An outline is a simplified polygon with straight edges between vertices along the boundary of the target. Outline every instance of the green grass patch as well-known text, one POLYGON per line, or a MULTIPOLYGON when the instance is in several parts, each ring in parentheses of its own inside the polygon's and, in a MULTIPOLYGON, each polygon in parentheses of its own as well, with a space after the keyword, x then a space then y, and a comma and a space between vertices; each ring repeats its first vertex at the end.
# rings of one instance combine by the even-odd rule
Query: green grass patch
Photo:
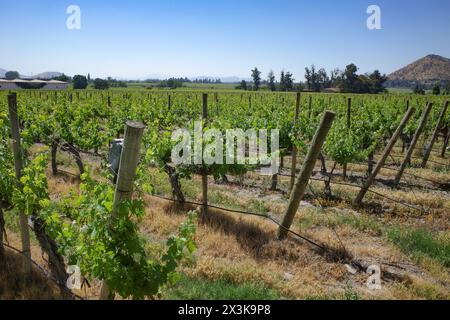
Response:
POLYGON ((182 276, 181 280, 175 286, 167 288, 163 293, 162 296, 163 299, 174 300, 276 300, 281 298, 277 291, 258 284, 248 283, 238 284, 234 284, 223 279, 212 281, 196 278, 190 278, 186 276, 182 276))
POLYGON ((356 216, 350 213, 346 213, 342 214, 341 213, 331 214, 327 212, 323 213, 318 212, 317 209, 311 209, 305 213, 300 219, 298 224, 301 230, 305 230, 314 226, 325 226, 330 228, 334 228, 338 226, 347 225, 353 228, 363 232, 368 232, 380 236, 383 234, 383 226, 380 222, 373 218, 364 215, 356 216))
POLYGON ((415 259, 420 261, 422 258, 427 257, 431 258, 437 261, 447 268, 450 267, 450 239, 433 235, 430 231, 423 229, 408 230, 397 228, 392 228, 387 231, 387 238, 401 249, 404 253, 409 254, 415 259))

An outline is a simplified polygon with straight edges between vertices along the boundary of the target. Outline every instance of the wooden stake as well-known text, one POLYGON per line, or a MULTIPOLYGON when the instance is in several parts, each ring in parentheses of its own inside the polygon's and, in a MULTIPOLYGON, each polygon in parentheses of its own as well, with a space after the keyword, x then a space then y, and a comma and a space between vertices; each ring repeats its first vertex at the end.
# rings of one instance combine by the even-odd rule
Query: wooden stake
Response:
MULTIPOLYGON (((203 163, 202 182, 202 213, 205 214, 207 213, 208 205, 208 177, 206 167, 203 163)), ((208 95, 203 93, 202 98, 202 117, 204 122, 206 122, 208 115, 208 95)), ((203 158, 203 152, 202 153, 202 160, 203 158)), ((202 145, 202 149, 203 151, 203 146, 202 145)), ((202 135, 203 137, 203 132, 202 135)))
MULTIPOLYGON (((297 158, 297 153, 298 151, 296 146, 294 142, 292 152, 291 175, 291 177, 289 190, 293 190, 292 189, 295 183, 296 174, 297 158)), ((296 99, 296 103, 294 121, 294 126, 297 124, 299 116, 300 106, 301 94, 297 92, 296 99)))
POLYGON ((3 257, 4 250, 3 243, 3 233, 5 229, 5 224, 3 212, 2 208, 0 206, 0 264, 1 264, 3 257))
MULTIPOLYGON (((20 178, 22 177, 23 163, 23 155, 21 147, 21 142, 19 125, 19 121, 17 111, 17 97, 15 93, 13 93, 8 95, 8 99, 9 113, 11 125, 12 137, 12 147, 14 158, 15 173, 18 185, 21 187, 20 178)), ((24 256, 24 262, 23 267, 25 273, 31 273, 31 260, 30 239, 28 223, 28 220, 26 216, 23 212, 19 212, 19 217, 21 234, 22 246, 22 252, 24 256)))
POLYGON ((326 111, 317 130, 302 167, 300 174, 297 178, 296 182, 290 196, 289 204, 286 210, 280 227, 278 231, 278 239, 282 240, 286 238, 289 230, 304 194, 315 165, 322 147, 322 146, 331 127, 336 114, 330 111, 326 111))
MULTIPOLYGON (((133 189, 133 185, 140 156, 141 141, 145 127, 142 123, 133 121, 126 121, 124 143, 120 159, 117 181, 111 217, 112 221, 114 221, 116 215, 120 204, 128 200, 132 200, 133 189)), ((114 299, 114 293, 110 290, 106 281, 103 281, 100 296, 100 300, 105 300, 114 299)))
POLYGON ((423 168, 425 168, 429 159, 433 147, 443 123, 444 118, 449 104, 449 100, 447 100, 444 104, 441 110, 441 112, 439 116, 438 121, 432 136, 431 140, 427 149, 425 152, 421 166, 423 168))
POLYGON ((398 138, 402 132, 407 123, 413 114, 415 110, 412 106, 408 110, 402 120, 397 129, 394 133, 385 149, 381 158, 377 163, 375 168, 368 177, 360 191, 354 201, 354 205, 359 206, 361 203, 365 195, 374 181, 377 175, 381 169, 384 165, 386 160, 393 148, 398 138))
POLYGON ((444 158, 445 156, 446 150, 448 146, 450 138, 450 130, 448 130, 448 132, 444 140, 443 145, 441 151, 441 157, 444 158))
POLYGON ((311 119, 312 111, 312 95, 310 95, 309 98, 308 114, 308 118, 311 119))
POLYGON ((409 163, 414 150, 419 138, 422 133, 427 121, 429 115, 432 109, 433 105, 432 103, 428 103, 426 108, 424 111, 418 127, 414 135, 409 148, 399 169, 395 178, 394 182, 394 186, 397 187, 402 177, 404 171, 409 163))
MULTIPOLYGON (((347 128, 349 132, 351 125, 351 104, 352 100, 353 99, 349 98, 347 100, 347 128)), ((343 176, 344 180, 346 179, 347 175, 347 163, 344 163, 343 168, 343 176)))

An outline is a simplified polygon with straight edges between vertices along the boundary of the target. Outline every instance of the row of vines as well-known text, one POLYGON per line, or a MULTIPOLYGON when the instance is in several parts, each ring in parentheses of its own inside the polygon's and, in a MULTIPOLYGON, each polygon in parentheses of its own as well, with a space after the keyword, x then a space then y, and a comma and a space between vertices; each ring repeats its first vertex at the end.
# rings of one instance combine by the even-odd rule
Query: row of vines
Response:
MULTIPOLYGON (((169 238, 162 252, 156 254, 148 249, 148 241, 139 234, 138 225, 144 214, 144 204, 141 191, 152 192, 153 188, 146 178, 146 167, 155 166, 167 173, 175 200, 186 201, 180 186, 180 178, 189 179, 192 175, 201 173, 213 176, 217 180, 226 180, 229 175, 241 175, 258 167, 250 164, 172 165, 171 152, 177 141, 172 141, 172 132, 178 128, 187 128, 193 132, 194 121, 204 119, 203 129, 215 128, 223 132, 228 129, 278 129, 280 133, 280 145, 282 156, 292 154, 293 149, 302 154, 306 153, 324 111, 331 110, 337 115, 320 155, 326 172, 325 159, 332 160, 335 164, 344 166, 348 163, 367 162, 369 173, 374 163, 374 155, 383 148, 396 129, 409 105, 416 109, 401 136, 404 145, 410 142, 419 124, 422 112, 429 101, 434 105, 422 135, 423 141, 427 141, 435 129, 445 97, 433 97, 398 95, 357 95, 353 96, 317 94, 261 93, 212 92, 208 94, 208 117, 204 117, 202 94, 195 92, 102 92, 90 91, 50 92, 22 91, 16 97, 24 165, 20 176, 15 175, 14 158, 10 147, 11 129, 7 95, 0 92, 0 223, 4 211, 21 212, 34 221, 33 228, 38 238, 44 233, 47 238, 43 250, 52 251, 55 276, 64 284, 67 279, 64 264, 79 266, 84 278, 104 280, 111 290, 126 298, 156 297, 162 285, 177 281, 177 266, 188 255, 194 251, 195 213, 189 213, 185 222, 180 226, 178 234, 169 238), (111 141, 124 135, 124 123, 130 119, 142 122, 146 127, 141 148, 143 156, 139 164, 133 199, 122 204, 115 219, 110 219, 114 197, 114 184, 110 182, 111 169, 106 160, 111 141), (82 182, 79 191, 60 199, 52 199, 48 191, 46 171, 50 162, 53 175, 58 173, 57 150, 70 153, 76 161, 82 182), (104 158, 103 177, 95 180, 82 158, 86 152, 104 158), (33 155, 29 149, 37 143, 47 146, 46 150, 33 155), (296 99, 300 99, 298 120, 294 122, 296 99)), ((445 154, 449 136, 450 116, 446 113, 439 132, 445 141, 441 153, 445 154)))

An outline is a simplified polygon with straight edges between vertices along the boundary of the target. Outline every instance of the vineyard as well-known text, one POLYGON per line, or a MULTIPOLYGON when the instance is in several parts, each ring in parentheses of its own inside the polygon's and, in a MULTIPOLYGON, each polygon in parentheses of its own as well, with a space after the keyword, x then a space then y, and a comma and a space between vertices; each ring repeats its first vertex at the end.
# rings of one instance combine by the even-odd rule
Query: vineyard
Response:
POLYGON ((197 299, 450 299, 450 163, 449 158, 450 118, 447 96, 399 95, 361 95, 222 91, 202 93, 198 91, 83 91, 62 92, 22 91, 17 94, 0 93, 0 241, 0 298, 113 299, 197 299), (194 121, 203 120, 203 130, 216 129, 222 132, 232 128, 279 130, 280 166, 278 173, 271 176, 259 175, 260 163, 175 165, 170 158, 177 141, 172 141, 172 133, 180 127, 194 132, 194 121), (366 284, 374 265, 380 268, 380 288, 373 290, 366 284), (118 139, 124 139, 119 165, 112 164, 111 156, 118 139), (80 273, 80 287, 69 290, 66 283, 80 273), (75 265, 78 272, 69 271, 75 265))

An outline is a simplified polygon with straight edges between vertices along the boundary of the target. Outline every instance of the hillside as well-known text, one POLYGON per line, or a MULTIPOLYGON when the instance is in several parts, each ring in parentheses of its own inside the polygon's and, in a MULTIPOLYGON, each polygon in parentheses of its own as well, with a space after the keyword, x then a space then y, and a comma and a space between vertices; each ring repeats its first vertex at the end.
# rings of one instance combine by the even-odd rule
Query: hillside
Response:
POLYGON ((405 67, 398 70, 389 75, 388 86, 399 87, 410 87, 418 83, 428 86, 438 82, 450 81, 450 59, 436 55, 429 55, 410 64, 405 67))

